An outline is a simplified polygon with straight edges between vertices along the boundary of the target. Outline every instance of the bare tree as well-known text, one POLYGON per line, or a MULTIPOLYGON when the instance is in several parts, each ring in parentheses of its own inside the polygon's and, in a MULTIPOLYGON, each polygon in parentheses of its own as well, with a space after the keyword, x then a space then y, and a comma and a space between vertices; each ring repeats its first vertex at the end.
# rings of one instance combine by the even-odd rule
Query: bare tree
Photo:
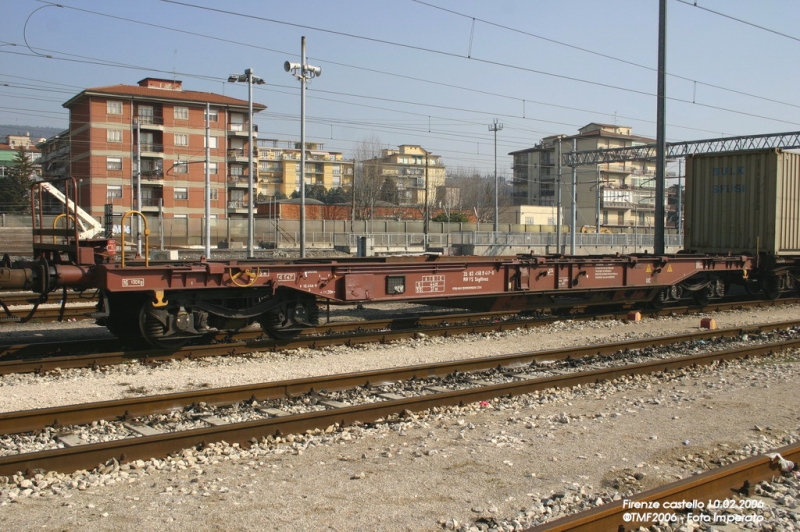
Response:
POLYGON ((479 172, 473 168, 459 167, 448 171, 448 185, 459 190, 459 209, 472 212, 476 217, 478 222, 487 222, 493 219, 494 198, 493 193, 493 180, 490 184, 486 179, 481 177, 479 172))
POLYGON ((382 144, 378 136, 372 135, 354 148, 354 180, 353 199, 354 215, 355 219, 363 220, 372 218, 375 203, 379 198, 383 182, 381 165, 380 160, 382 152, 382 144))

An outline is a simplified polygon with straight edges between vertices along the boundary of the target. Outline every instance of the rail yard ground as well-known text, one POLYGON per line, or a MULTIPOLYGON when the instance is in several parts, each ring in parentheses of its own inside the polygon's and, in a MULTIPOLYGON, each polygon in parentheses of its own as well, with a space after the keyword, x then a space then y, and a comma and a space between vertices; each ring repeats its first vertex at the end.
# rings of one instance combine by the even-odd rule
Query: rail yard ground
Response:
MULTIPOLYGON (((573 389, 506 399, 406 417, 402 422, 370 428, 353 427, 256 445, 248 450, 222 445, 167 460, 132 464, 92 474, 0 484, 0 528, 12 530, 370 530, 512 529, 530 524, 540 516, 663 484, 752 452, 768 450, 798 438, 800 398, 797 393, 800 354, 789 353, 761 361, 747 361, 573 389)), ((266 354, 255 358, 182 361, 151 369, 135 365, 96 371, 70 370, 53 376, 16 375, 0 378, 0 410, 8 411, 169 392, 413 364, 430 361, 608 342, 639 336, 660 336, 699 328, 701 315, 630 322, 559 322, 542 329, 444 339, 427 338, 391 345, 266 354)), ((711 313, 720 328, 797 318, 798 306, 711 313)), ((786 531, 795 525, 793 498, 783 498, 767 524, 786 531)), ((82 327, 71 323, 61 332, 82 327)))

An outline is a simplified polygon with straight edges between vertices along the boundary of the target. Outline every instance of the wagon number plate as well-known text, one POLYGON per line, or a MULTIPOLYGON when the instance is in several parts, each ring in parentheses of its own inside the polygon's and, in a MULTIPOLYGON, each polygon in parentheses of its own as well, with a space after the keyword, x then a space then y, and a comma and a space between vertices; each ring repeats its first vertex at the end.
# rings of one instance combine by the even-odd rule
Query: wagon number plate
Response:
POLYGON ((122 278, 122 287, 145 287, 145 278, 122 278))
POLYGON ((296 273, 278 273, 277 276, 277 280, 280 281, 294 281, 296 278, 296 273))

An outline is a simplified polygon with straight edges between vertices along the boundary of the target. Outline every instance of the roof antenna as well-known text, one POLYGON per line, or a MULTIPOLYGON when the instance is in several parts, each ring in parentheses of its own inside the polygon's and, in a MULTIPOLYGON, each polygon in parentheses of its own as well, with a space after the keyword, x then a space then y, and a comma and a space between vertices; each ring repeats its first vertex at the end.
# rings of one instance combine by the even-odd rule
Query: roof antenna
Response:
POLYGON ((177 67, 176 63, 177 49, 174 50, 173 59, 173 82, 177 81, 177 75, 176 73, 177 67))

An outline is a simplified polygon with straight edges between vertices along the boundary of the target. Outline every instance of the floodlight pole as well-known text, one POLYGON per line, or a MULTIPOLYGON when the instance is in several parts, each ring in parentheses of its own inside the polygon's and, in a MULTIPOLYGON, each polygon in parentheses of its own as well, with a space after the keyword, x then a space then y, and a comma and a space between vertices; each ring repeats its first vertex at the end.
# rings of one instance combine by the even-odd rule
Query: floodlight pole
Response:
POLYGON ((255 184, 254 177, 253 154, 254 147, 253 130, 253 83, 261 84, 265 83, 263 79, 254 75, 253 69, 246 69, 243 75, 231 74, 228 79, 228 82, 248 82, 248 188, 248 237, 247 250, 248 258, 254 257, 254 190, 255 184))
POLYGON ((307 82, 311 79, 321 75, 321 67, 317 67, 312 65, 308 65, 306 61, 306 50, 305 37, 301 36, 301 64, 286 62, 284 64, 284 70, 291 73, 301 82, 301 143, 300 194, 300 258, 305 258, 306 252, 306 244, 305 223, 306 219, 305 212, 305 168, 306 164, 305 119, 305 94, 307 82))

